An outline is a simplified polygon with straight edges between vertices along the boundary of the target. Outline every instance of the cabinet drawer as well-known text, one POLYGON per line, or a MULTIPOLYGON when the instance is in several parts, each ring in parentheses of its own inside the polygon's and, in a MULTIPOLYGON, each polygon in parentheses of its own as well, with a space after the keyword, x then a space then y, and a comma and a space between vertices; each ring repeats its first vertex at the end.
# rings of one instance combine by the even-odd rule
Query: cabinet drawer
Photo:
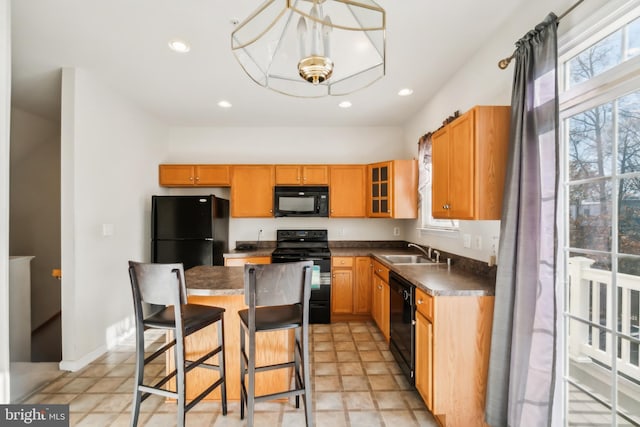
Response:
POLYGON ((332 257, 332 267, 352 267, 353 265, 353 257, 332 257))
POLYGON ((255 264, 271 264, 271 258, 267 256, 250 256, 252 257, 234 258, 224 258, 224 266, 243 266, 248 263, 255 264))
POLYGON ((387 283, 389 282, 389 269, 381 263, 374 259, 373 261, 373 265, 374 273, 377 275, 387 283))
POLYGON ((416 307, 417 311, 424 315, 428 319, 433 322, 433 296, 429 295, 420 289, 416 288, 416 292, 415 296, 416 300, 416 307))

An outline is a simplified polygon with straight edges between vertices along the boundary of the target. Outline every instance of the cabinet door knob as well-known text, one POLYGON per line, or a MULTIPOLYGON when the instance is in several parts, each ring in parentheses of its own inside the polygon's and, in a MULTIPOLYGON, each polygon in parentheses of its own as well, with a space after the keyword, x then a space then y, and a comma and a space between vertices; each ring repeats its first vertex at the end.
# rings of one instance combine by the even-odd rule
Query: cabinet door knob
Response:
POLYGON ((423 300, 422 299, 418 299, 416 302, 417 305, 419 305, 423 303, 423 300))
POLYGON ((200 181, 198 180, 200 179, 198 175, 196 178, 196 181, 200 181))
POLYGON ((191 175, 189 178, 190 181, 193 181, 194 179, 191 175))

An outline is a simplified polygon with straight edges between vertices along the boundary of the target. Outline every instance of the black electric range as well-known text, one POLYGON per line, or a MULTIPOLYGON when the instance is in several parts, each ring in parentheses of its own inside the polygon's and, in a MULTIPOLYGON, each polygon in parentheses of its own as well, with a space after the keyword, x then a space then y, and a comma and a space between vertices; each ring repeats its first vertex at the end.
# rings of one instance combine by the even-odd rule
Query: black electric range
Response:
POLYGON ((312 282, 309 319, 310 323, 330 323, 331 277, 331 254, 329 248, 327 230, 311 229, 313 230, 277 230, 276 248, 273 252, 271 259, 272 263, 303 261, 309 260, 314 262, 315 272, 312 282))

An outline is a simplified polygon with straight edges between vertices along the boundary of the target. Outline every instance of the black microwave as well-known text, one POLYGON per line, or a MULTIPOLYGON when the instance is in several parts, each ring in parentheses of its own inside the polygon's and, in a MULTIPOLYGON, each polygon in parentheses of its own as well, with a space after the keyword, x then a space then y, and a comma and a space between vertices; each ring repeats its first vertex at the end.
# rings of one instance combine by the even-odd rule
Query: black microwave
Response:
POLYGON ((274 217, 328 217, 329 211, 329 190, 327 186, 274 186, 274 217))

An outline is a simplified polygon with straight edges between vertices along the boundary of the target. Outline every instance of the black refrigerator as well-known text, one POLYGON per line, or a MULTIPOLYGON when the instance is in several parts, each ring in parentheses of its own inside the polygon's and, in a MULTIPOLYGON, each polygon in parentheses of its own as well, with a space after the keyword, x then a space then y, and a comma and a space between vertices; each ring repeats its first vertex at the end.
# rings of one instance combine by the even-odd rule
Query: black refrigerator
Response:
POLYGON ((152 239, 151 254, 152 262, 161 263, 183 263, 185 270, 198 265, 224 265, 223 253, 228 251, 229 213, 229 201, 212 195, 204 196, 152 196, 152 239))

